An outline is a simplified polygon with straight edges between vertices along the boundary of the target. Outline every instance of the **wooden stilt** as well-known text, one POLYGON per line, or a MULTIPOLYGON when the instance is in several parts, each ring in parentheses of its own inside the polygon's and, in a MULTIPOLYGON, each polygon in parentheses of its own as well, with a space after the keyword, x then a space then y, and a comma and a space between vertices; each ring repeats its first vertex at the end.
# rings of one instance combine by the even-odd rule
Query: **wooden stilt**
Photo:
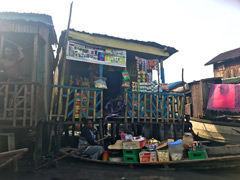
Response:
POLYGON ((36 165, 37 165, 41 164, 40 160, 41 162, 42 150, 42 121, 38 121, 36 129, 37 130, 36 145, 35 152, 36 150, 36 165))

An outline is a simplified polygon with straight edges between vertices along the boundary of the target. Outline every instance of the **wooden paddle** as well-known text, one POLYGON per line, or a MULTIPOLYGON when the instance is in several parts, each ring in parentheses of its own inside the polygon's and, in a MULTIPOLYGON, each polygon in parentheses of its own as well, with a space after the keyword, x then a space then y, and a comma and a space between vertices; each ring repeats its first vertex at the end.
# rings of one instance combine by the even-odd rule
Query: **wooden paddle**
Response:
MULTIPOLYGON (((56 162, 69 156, 76 153, 81 151, 83 149, 91 145, 88 145, 81 148, 76 150, 77 151, 72 151, 72 152, 59 157, 51 161, 40 166, 35 168, 35 170, 38 170, 42 168, 46 167, 50 164, 56 162)), ((110 136, 111 135, 108 135, 103 138, 98 140, 97 142, 100 142, 104 140, 110 136)))

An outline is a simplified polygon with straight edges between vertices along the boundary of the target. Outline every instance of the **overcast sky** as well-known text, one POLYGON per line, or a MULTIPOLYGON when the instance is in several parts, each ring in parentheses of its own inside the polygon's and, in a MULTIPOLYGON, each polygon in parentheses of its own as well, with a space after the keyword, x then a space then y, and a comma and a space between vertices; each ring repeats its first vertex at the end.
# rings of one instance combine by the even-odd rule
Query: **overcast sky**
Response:
MULTIPOLYGON (((179 51, 165 61, 164 60, 166 82, 172 82, 181 80, 181 70, 183 67, 185 72, 184 77, 187 82, 204 78, 213 77, 213 66, 204 66, 204 64, 219 54, 226 51, 240 47, 240 0, 73 0, 73 11, 72 15, 71 28, 81 31, 104 34, 129 39, 135 39, 145 41, 152 41, 175 48, 179 51)), ((72 0, 7 0, 1 2, 0 11, 28 12, 48 14, 52 16, 54 25, 58 36, 58 38, 62 30, 66 29, 67 25, 70 4, 72 0)))

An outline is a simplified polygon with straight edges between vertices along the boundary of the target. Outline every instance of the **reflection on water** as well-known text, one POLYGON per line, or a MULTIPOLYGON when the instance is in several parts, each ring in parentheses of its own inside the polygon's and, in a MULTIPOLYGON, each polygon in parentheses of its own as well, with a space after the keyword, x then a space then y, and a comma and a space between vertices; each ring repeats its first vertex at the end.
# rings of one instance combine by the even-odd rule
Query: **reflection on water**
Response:
POLYGON ((36 171, 30 166, 23 169, 21 168, 19 173, 0 172, 0 179, 3 180, 93 180, 97 179, 104 180, 187 180, 191 179, 196 180, 206 180, 211 179, 211 180, 240 179, 240 169, 232 169, 224 170, 220 169, 216 170, 200 170, 196 171, 180 170, 165 170, 151 167, 147 168, 130 168, 116 167, 96 165, 69 161, 68 159, 63 161, 59 162, 58 168, 48 168, 36 171))

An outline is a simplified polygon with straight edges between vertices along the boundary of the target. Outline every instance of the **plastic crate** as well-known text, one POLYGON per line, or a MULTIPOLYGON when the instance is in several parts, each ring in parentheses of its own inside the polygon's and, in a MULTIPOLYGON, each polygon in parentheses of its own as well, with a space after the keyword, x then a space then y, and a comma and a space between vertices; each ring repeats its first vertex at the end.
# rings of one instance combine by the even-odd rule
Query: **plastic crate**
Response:
POLYGON ((141 149, 123 149, 123 155, 126 156, 130 155, 139 156, 139 152, 140 154, 141 149))
POLYGON ((139 157, 134 155, 125 155, 123 158, 124 162, 129 163, 134 163, 139 162, 139 157))
POLYGON ((207 154, 205 150, 198 150, 194 151, 188 151, 189 158, 190 160, 194 160, 207 159, 207 157, 208 159, 207 154))

